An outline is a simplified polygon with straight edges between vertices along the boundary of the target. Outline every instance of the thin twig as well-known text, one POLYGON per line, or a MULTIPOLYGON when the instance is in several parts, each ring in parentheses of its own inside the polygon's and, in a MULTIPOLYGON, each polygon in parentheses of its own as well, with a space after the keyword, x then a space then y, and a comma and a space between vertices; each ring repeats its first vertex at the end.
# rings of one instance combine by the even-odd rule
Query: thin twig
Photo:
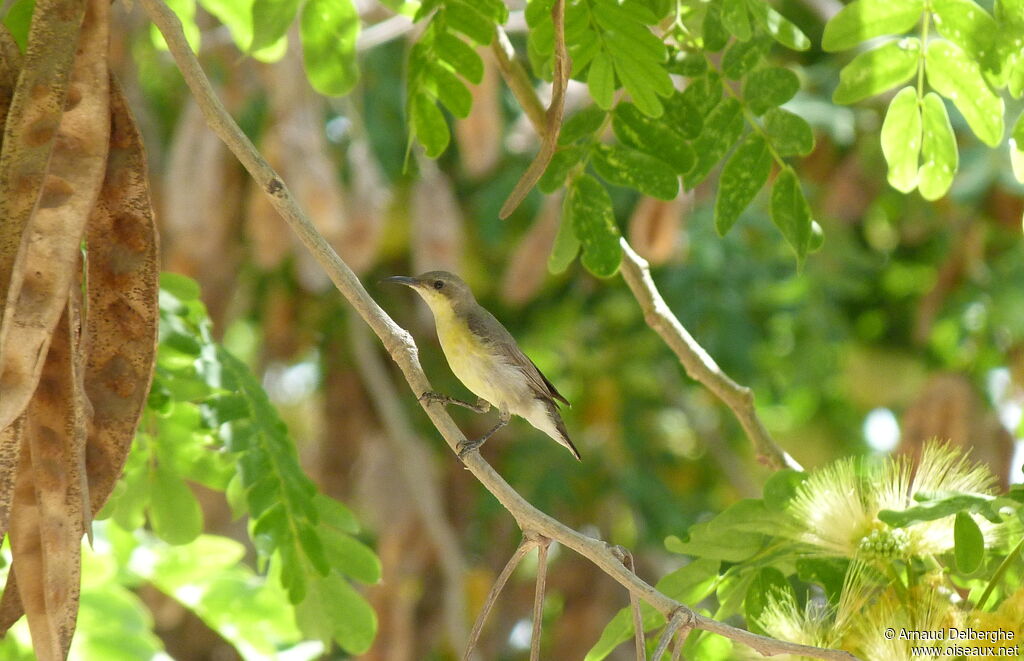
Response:
POLYGON ((428 537, 436 549, 444 581, 444 617, 451 644, 457 647, 466 637, 466 607, 464 585, 466 565, 458 543, 458 538, 444 511, 443 499, 436 480, 430 472, 431 464, 421 460, 425 448, 413 429, 400 403, 399 395, 364 325, 352 313, 349 329, 356 366, 362 380, 368 390, 379 419, 387 431, 386 436, 398 458, 397 464, 428 537))
POLYGON ((550 540, 545 538, 538 538, 536 541, 538 549, 536 586, 533 613, 533 623, 531 641, 531 650, 530 661, 539 661, 543 620, 543 608, 546 586, 547 558, 550 540))
POLYGON ((538 545, 538 540, 535 536, 524 534, 524 538, 495 581, 484 603, 471 631, 465 652, 463 656, 463 661, 468 660, 479 639, 483 626, 490 611, 511 575, 528 552, 538 545))
POLYGON ((661 336, 677 356, 688 375, 706 387, 730 408, 751 440, 760 460, 773 468, 791 468, 801 470, 800 465, 775 443, 756 412, 752 390, 732 380, 684 327, 665 302, 652 279, 648 263, 633 250, 625 240, 621 238, 620 243, 623 252, 622 275, 643 310, 646 323, 661 336))
POLYGON ((499 217, 505 219, 516 209, 543 174, 555 152, 563 118, 565 94, 571 69, 571 63, 566 49, 564 30, 564 16, 565 0, 555 0, 551 10, 554 34, 552 98, 544 117, 544 126, 541 134, 541 144, 537 154, 506 200, 499 212, 499 217))
POLYGON ((545 129, 545 109, 535 91, 528 75, 523 67, 515 58, 515 52, 505 31, 500 26, 496 28, 496 35, 491 45, 494 56, 503 78, 517 100, 539 136, 543 136, 545 129))
MULTIPOLYGON (((418 360, 418 350, 409 333, 396 324, 369 295, 353 272, 338 256, 296 203, 284 183, 255 148, 221 104, 187 43, 177 16, 160 0, 139 0, 163 36, 185 80, 214 133, 226 144, 270 199, 271 203, 325 270, 337 288, 380 339, 416 394, 432 390, 418 360)), ((470 452, 462 462, 512 516, 521 530, 529 530, 555 541, 587 558, 606 574, 662 614, 668 615, 685 606, 658 591, 624 566, 604 541, 581 534, 535 508, 517 492, 476 452, 470 452)), ((794 644, 761 636, 694 614, 697 628, 713 632, 754 648, 765 655, 788 653, 820 659, 849 661, 857 658, 847 652, 794 644)), ((424 402, 422 407, 454 453, 463 436, 442 405, 424 402)))
POLYGON ((672 661, 680 661, 682 658, 682 654, 686 637, 689 632, 680 630, 675 637, 675 643, 673 648, 672 661))
POLYGON ((660 661, 676 633, 680 628, 688 628, 692 627, 693 619, 695 614, 688 609, 676 611, 669 619, 656 647, 652 657, 652 661, 660 661))
MULTIPOLYGON (((645 634, 641 609, 640 604, 635 594, 629 592, 629 600, 633 622, 635 650, 636 661, 646 661, 646 649, 645 634)), ((615 546, 612 550, 618 556, 625 567, 631 572, 635 573, 635 566, 632 554, 629 550, 622 546, 615 546)))
MULTIPOLYGON (((733 411, 751 440, 761 461, 775 468, 787 467, 801 470, 799 463, 776 445, 754 409, 752 391, 732 381, 687 331, 667 306, 650 277, 647 263, 622 239, 623 255, 623 275, 644 311, 648 323, 669 345, 677 355, 689 375, 713 392, 733 411)), ((525 71, 515 65, 514 56, 502 49, 495 47, 500 72, 537 132, 543 136, 546 129, 544 116, 536 111, 541 105, 525 71)))

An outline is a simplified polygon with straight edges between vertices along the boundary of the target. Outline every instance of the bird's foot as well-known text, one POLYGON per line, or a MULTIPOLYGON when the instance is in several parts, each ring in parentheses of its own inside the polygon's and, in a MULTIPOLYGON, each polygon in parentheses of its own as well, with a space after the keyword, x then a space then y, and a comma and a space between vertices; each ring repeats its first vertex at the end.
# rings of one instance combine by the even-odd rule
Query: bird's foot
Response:
POLYGON ((473 452, 477 452, 487 439, 486 437, 485 437, 471 441, 466 439, 457 444, 457 452, 459 459, 464 461, 467 455, 473 452))

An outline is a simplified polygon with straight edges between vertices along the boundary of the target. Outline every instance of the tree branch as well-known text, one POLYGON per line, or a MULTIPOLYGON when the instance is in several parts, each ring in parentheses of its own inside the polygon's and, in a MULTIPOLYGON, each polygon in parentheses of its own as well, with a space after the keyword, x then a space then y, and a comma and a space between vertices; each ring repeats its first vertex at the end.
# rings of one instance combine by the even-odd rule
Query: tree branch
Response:
MULTIPOLYGON (((298 206, 283 182, 256 149, 221 104, 186 41, 178 17, 160 0, 140 1, 163 36, 186 82, 215 134, 222 139, 268 196, 272 204, 325 270, 337 288, 380 339, 416 394, 432 390, 418 360, 417 348, 410 335, 393 321, 368 294, 357 277, 316 230, 310 220, 298 206)), ((749 646, 764 655, 788 653, 820 659, 849 661, 857 658, 845 651, 824 649, 781 641, 754 634, 702 616, 662 593, 625 568, 606 542, 581 534, 535 508, 517 492, 475 451, 465 456, 465 466, 515 519, 520 529, 549 538, 582 555, 638 597, 666 616, 682 611, 690 613, 696 628, 711 631, 749 646)), ((463 437, 442 404, 422 403, 424 410, 454 453, 463 437)))
MULTIPOLYGON (((741 424, 754 446, 760 461, 776 469, 785 467, 803 470, 798 462, 776 445, 756 413, 751 390, 736 383, 722 371, 711 357, 686 330, 664 302, 650 276, 647 262, 634 252, 625 239, 620 239, 623 252, 623 276, 644 311, 646 323, 661 336, 677 355, 688 375, 709 389, 731 409, 741 424)), ((496 40, 495 47, 499 71, 539 135, 546 135, 545 115, 538 111, 542 106, 525 70, 514 61, 513 55, 498 46, 496 40)))
MULTIPOLYGON (((499 217, 505 219, 516 209, 543 174, 555 152, 563 118, 565 94, 571 69, 571 63, 566 48, 564 32, 564 20, 565 0, 555 0, 551 10, 554 37, 552 75, 552 99, 543 117, 543 128, 540 133, 541 144, 537 154, 504 203, 499 212, 499 217)), ((503 44, 497 47, 505 58, 510 58, 503 44)), ((494 44, 498 45, 499 39, 495 38, 494 44)), ((526 73, 520 68, 524 77, 526 73)), ((504 63, 506 67, 510 59, 504 63)))
POLYGON ((661 336, 677 356, 688 375, 706 387, 730 408, 751 440, 761 462, 777 469, 786 467, 802 470, 800 466, 791 456, 776 445, 755 411, 753 393, 749 388, 739 385, 723 372, 714 360, 697 342, 681 323, 665 302, 651 277, 648 263, 633 250, 625 240, 621 238, 620 243, 623 252, 622 275, 643 310, 645 320, 650 327, 661 336))

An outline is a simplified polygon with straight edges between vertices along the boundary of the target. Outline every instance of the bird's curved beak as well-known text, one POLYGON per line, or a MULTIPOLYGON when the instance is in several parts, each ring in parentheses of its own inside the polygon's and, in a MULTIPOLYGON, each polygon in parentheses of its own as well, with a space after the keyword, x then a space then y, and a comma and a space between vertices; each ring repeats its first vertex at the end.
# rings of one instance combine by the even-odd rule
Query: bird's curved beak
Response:
POLYGON ((390 276, 392 277, 383 278, 380 282, 385 282, 402 284, 407 286, 414 287, 418 286, 419 282, 416 278, 404 276, 390 276))

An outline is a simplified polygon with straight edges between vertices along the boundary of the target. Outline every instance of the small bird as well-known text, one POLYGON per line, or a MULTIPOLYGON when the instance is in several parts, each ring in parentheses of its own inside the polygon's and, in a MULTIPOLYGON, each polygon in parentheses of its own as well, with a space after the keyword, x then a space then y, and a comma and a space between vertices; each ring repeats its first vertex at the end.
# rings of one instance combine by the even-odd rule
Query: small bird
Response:
POLYGON ((416 277, 394 276, 383 280, 410 286, 421 296, 432 311, 440 344, 453 372, 479 399, 475 405, 435 392, 424 392, 419 399, 459 405, 481 413, 487 412, 493 404, 499 411, 499 422, 480 438, 473 441, 466 440, 459 444, 459 458, 477 449, 492 435, 510 421, 512 414, 518 415, 568 449, 578 461, 581 457, 570 439, 558 409, 558 402, 569 403, 523 352, 507 329, 489 312, 478 303, 466 283, 454 274, 444 271, 431 271, 416 277))

